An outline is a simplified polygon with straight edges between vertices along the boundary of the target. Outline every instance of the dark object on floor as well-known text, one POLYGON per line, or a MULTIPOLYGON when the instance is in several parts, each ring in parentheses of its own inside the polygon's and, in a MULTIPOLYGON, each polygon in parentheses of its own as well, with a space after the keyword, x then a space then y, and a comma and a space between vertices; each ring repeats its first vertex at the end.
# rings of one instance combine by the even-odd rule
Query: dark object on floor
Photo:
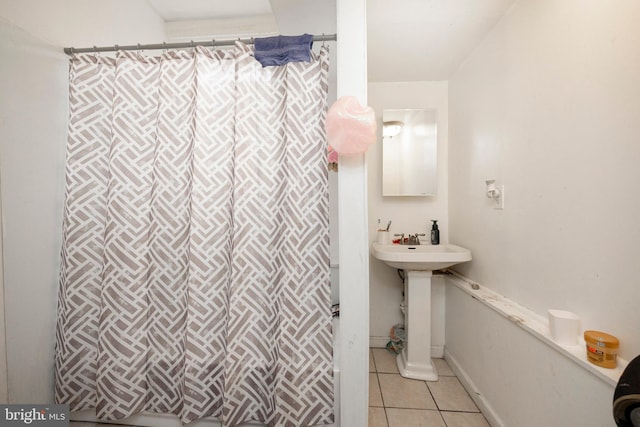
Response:
POLYGON ((625 369, 619 380, 614 393, 613 404, 613 413, 614 419, 618 427, 640 427, 640 356, 636 356, 628 365, 625 369))
POLYGON ((386 347, 388 351, 398 354, 402 351, 405 345, 406 335, 405 328, 403 324, 397 324, 392 327, 390 331, 390 338, 391 340, 387 343, 386 347))

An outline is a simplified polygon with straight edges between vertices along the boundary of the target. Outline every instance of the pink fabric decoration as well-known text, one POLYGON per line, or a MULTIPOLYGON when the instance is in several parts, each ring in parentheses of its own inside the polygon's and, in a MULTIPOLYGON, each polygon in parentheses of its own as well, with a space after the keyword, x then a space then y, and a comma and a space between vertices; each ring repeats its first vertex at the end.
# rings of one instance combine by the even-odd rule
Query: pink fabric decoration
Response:
POLYGON ((325 126, 329 143, 339 155, 354 155, 364 153, 376 139, 376 122, 374 110, 369 107, 362 107, 354 96, 342 96, 328 110, 325 126))
POLYGON ((328 148, 328 162, 331 163, 337 163, 338 161, 338 154, 330 145, 328 148))

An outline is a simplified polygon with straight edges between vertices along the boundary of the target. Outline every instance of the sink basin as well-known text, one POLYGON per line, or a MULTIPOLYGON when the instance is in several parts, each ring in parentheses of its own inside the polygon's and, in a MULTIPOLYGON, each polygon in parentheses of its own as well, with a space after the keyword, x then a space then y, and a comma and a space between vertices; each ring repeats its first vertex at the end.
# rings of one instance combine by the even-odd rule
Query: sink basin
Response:
POLYGON ((437 270, 446 268, 459 263, 470 261, 472 257, 469 250, 452 244, 428 245, 413 245, 383 244, 373 243, 372 249, 372 253, 374 257, 397 269, 420 271, 429 270, 437 270))
POLYGON ((404 377, 419 380, 438 381, 437 371, 431 360, 431 293, 432 271, 446 268, 455 264, 472 260, 470 250, 451 244, 429 245, 405 245, 372 243, 372 255, 392 267, 405 270, 404 287, 405 300, 401 306, 405 315, 406 340, 405 345, 401 352, 397 357, 398 372, 404 377))

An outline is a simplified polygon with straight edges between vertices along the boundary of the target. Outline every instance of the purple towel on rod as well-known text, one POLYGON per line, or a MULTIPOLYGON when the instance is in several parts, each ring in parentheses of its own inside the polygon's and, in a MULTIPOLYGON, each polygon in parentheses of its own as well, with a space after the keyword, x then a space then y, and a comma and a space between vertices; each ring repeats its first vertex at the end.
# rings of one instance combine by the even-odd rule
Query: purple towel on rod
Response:
POLYGON ((309 34, 304 34, 299 36, 278 36, 263 38, 258 38, 254 40, 254 53, 255 59, 261 63, 263 67, 283 65, 289 62, 309 62, 311 59, 311 50, 313 42, 313 36, 309 34))

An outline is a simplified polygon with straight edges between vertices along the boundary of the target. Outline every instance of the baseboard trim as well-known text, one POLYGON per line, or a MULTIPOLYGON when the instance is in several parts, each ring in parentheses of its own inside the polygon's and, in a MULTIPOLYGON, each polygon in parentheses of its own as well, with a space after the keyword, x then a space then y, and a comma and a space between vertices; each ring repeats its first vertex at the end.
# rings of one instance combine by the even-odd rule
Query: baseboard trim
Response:
POLYGON ((476 386, 467 373, 445 347, 444 352, 444 358, 469 394, 472 399, 476 404, 492 427, 506 427, 493 408, 476 386))
POLYGON ((375 348, 385 348, 390 339, 389 337, 371 336, 370 337, 369 342, 370 342, 369 346, 375 348))
MULTIPOLYGON (((370 336, 369 342, 370 342, 369 346, 373 348, 386 348, 387 344, 391 339, 388 337, 370 336)), ((432 358, 444 358, 444 346, 440 345, 431 345, 431 354, 432 358)))

